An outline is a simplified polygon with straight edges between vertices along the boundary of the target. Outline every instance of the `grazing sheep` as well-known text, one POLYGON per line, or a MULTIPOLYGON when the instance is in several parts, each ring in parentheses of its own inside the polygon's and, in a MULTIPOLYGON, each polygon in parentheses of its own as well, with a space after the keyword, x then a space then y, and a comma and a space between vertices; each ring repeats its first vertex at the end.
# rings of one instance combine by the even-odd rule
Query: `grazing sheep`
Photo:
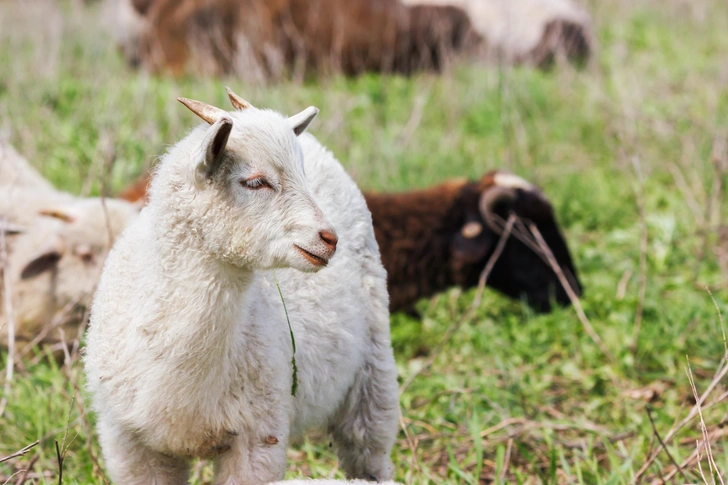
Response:
POLYGON ((450 58, 474 45, 479 41, 465 12, 457 8, 448 6, 418 6, 409 8, 397 0, 308 0, 291 2, 286 18, 294 28, 295 35, 286 36, 285 49, 287 59, 292 66, 300 59, 305 60, 305 65, 312 71, 325 73, 337 69, 348 75, 356 75, 366 71, 393 72, 408 75, 421 70, 441 70, 450 58))
MULTIPOLYGON (((502 171, 487 173, 478 183, 463 179, 451 181, 428 189, 394 194, 364 193, 373 221, 375 234, 388 275, 388 290, 390 297, 390 311, 409 311, 416 301, 457 285, 467 289, 477 285, 480 273, 493 252, 501 232, 488 223, 488 212, 493 211, 505 218, 510 210, 536 224, 566 274, 570 275, 573 289, 578 296, 582 291, 566 242, 559 230, 551 205, 542 192, 526 181, 502 171)), ((549 266, 531 249, 512 236, 506 245, 486 284, 512 298, 523 299, 538 311, 550 312, 552 300, 560 304, 568 304, 569 300, 558 279, 549 266)), ((145 199, 148 178, 144 177, 124 191, 119 197, 135 202, 145 199)))
POLYGON ((263 81, 306 72, 326 73, 339 70, 351 75, 369 71, 394 72, 406 74, 425 69, 440 70, 450 57, 478 43, 480 38, 471 27, 469 17, 459 8, 448 6, 418 6, 409 8, 397 0, 143 0, 108 0, 114 7, 114 19, 119 25, 117 38, 131 64, 140 64, 148 71, 182 74, 190 67, 195 71, 213 74, 234 73, 251 81, 263 81))
MULTIPOLYGON (((394 194, 364 194, 371 211, 376 235, 387 271, 391 311, 410 309, 417 300, 433 295, 455 285, 470 289, 477 285, 480 273, 494 250, 502 231, 493 223, 494 215, 507 219, 509 211, 513 211, 520 217, 534 222, 565 272, 570 278, 576 294, 580 294, 581 288, 566 244, 556 223, 551 205, 539 190, 525 180, 507 173, 495 171, 487 174, 475 183, 460 178, 428 189, 394 194)), ((489 286, 513 298, 522 298, 538 311, 550 311, 552 301, 566 305, 570 300, 549 265, 531 249, 511 236, 487 280, 489 286)))
POLYGON ((593 40, 588 12, 569 0, 107 0, 119 44, 132 66, 140 65, 148 71, 183 74, 187 69, 217 75, 231 72, 257 82, 278 79, 288 74, 300 75, 306 72, 324 73, 339 70, 352 76, 367 71, 393 72, 407 74, 422 70, 441 70, 451 57, 460 56, 494 58, 503 63, 524 63, 547 68, 559 54, 571 61, 582 61, 590 56, 593 40))
POLYGON ((318 111, 312 107, 288 119, 270 110, 259 110, 230 92, 236 112, 227 112, 197 101, 179 99, 205 121, 163 157, 152 181, 148 205, 120 237, 108 257, 92 307, 85 363, 88 385, 98 417, 98 431, 107 467, 115 482, 127 484, 186 483, 189 461, 196 456, 215 459, 215 484, 263 484, 284 477, 287 443, 313 426, 330 430, 342 467, 349 477, 387 481, 393 473, 389 455, 397 431, 398 397, 396 370, 389 338, 386 279, 364 197, 334 157, 304 131, 318 111))
POLYGON ((447 6, 459 8, 467 13, 474 29, 485 40, 484 47, 487 54, 506 64, 523 63, 547 68, 557 56, 562 55, 570 61, 585 61, 593 49, 593 39, 589 14, 572 0, 402 0, 406 5, 447 6))
MULTIPOLYGON (((76 338, 83 315, 98 281, 105 258, 113 240, 138 215, 138 207, 122 200, 88 198, 48 207, 36 215, 32 223, 22 227, 13 239, 8 261, 16 340, 28 342, 34 340, 42 329, 58 319, 58 325, 41 339, 40 343, 55 343, 61 340, 59 329, 63 329, 65 337, 69 342, 76 338)), ((1 325, 6 313, 0 310, 0 345, 7 346, 7 325, 1 325)))

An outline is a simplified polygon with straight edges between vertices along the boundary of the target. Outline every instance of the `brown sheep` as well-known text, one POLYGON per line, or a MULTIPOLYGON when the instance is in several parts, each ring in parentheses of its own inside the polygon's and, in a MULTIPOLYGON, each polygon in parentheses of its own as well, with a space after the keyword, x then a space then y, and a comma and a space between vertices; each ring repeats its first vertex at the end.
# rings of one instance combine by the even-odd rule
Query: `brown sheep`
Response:
POLYGON ((424 69, 441 69, 449 57, 479 42, 464 11, 453 6, 423 6, 407 7, 398 0, 114 0, 118 3, 131 2, 137 18, 126 20, 136 25, 120 28, 140 31, 136 36, 119 33, 125 52, 132 63, 141 63, 144 68, 153 72, 165 71, 180 75, 191 65, 195 70, 216 74, 233 72, 250 80, 263 80, 279 78, 288 72, 325 72, 339 70, 352 75, 367 71, 397 72, 405 74, 424 69))
MULTIPOLYGON (((558 227, 551 205, 541 191, 521 178, 501 171, 493 171, 474 182, 463 179, 452 180, 428 189, 390 194, 364 193, 373 221, 375 234, 387 272, 391 311, 409 311, 418 300, 457 285, 465 289, 477 286, 481 271, 492 254, 501 234, 492 222, 494 215, 506 219, 511 211, 522 219, 535 223, 568 279, 575 293, 580 296, 582 290, 568 247, 558 227)), ((568 296, 548 264, 536 253, 514 237, 510 237, 486 284, 512 298, 523 299, 537 311, 550 312, 553 302, 564 305, 569 303, 568 296)), ((148 178, 144 178, 123 192, 119 197, 134 202, 145 198, 148 178)))
MULTIPOLYGON (((452 180, 429 189, 392 194, 364 194, 373 218, 376 236, 388 274, 391 311, 408 310, 421 298, 431 296, 453 286, 459 286, 465 289, 477 286, 480 274, 497 245, 501 232, 492 221, 496 216, 506 220, 511 211, 522 219, 535 223, 568 278, 575 293, 581 295, 581 286, 566 243, 557 225, 550 203, 537 188, 520 178, 504 172, 494 171, 474 182, 463 179, 452 180)), ((523 299, 537 311, 551 311, 552 303, 569 304, 569 299, 554 272, 539 255, 514 237, 510 237, 487 280, 487 285, 513 298, 523 299)))

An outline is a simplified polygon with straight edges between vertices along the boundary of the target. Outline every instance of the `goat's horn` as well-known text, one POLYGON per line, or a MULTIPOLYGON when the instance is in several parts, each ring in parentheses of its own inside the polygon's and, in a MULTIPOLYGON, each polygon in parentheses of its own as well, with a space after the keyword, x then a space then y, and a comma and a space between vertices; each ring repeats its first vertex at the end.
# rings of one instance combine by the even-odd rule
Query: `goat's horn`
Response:
POLYGON ((220 117, 227 114, 227 112, 221 109, 202 102, 181 97, 177 97, 178 100, 195 114, 211 125, 215 123, 220 117))
POLYGON ((231 102, 234 108, 238 110, 244 110, 253 106, 250 103, 239 96, 232 91, 230 87, 226 86, 225 88, 227 92, 231 102))
POLYGON ((495 185, 486 189, 481 195, 479 203, 479 208, 484 220, 488 226, 498 234, 502 234, 502 228, 496 223, 494 210, 497 204, 505 202, 511 202, 515 200, 516 196, 516 191, 512 188, 495 185))

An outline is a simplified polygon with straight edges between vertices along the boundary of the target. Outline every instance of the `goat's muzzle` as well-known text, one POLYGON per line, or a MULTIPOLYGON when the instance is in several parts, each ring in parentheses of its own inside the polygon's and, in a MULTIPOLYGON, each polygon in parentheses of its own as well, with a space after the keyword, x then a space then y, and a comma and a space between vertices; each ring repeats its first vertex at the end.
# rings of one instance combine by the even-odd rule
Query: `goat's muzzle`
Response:
POLYGON ((333 255, 334 251, 330 251, 330 254, 325 255, 319 255, 309 251, 299 246, 294 244, 294 246, 303 257, 313 265, 317 267, 324 267, 328 264, 329 260, 333 255))

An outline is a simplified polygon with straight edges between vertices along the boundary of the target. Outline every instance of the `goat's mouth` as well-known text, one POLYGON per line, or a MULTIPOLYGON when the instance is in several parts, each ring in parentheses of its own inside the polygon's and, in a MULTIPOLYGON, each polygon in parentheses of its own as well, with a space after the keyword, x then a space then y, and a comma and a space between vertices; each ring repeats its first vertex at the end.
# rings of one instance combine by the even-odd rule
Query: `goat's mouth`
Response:
POLYGON ((300 252, 302 256, 315 266, 319 266, 323 267, 328 264, 328 260, 322 257, 308 251, 304 249, 299 246, 294 244, 294 247, 300 252))

